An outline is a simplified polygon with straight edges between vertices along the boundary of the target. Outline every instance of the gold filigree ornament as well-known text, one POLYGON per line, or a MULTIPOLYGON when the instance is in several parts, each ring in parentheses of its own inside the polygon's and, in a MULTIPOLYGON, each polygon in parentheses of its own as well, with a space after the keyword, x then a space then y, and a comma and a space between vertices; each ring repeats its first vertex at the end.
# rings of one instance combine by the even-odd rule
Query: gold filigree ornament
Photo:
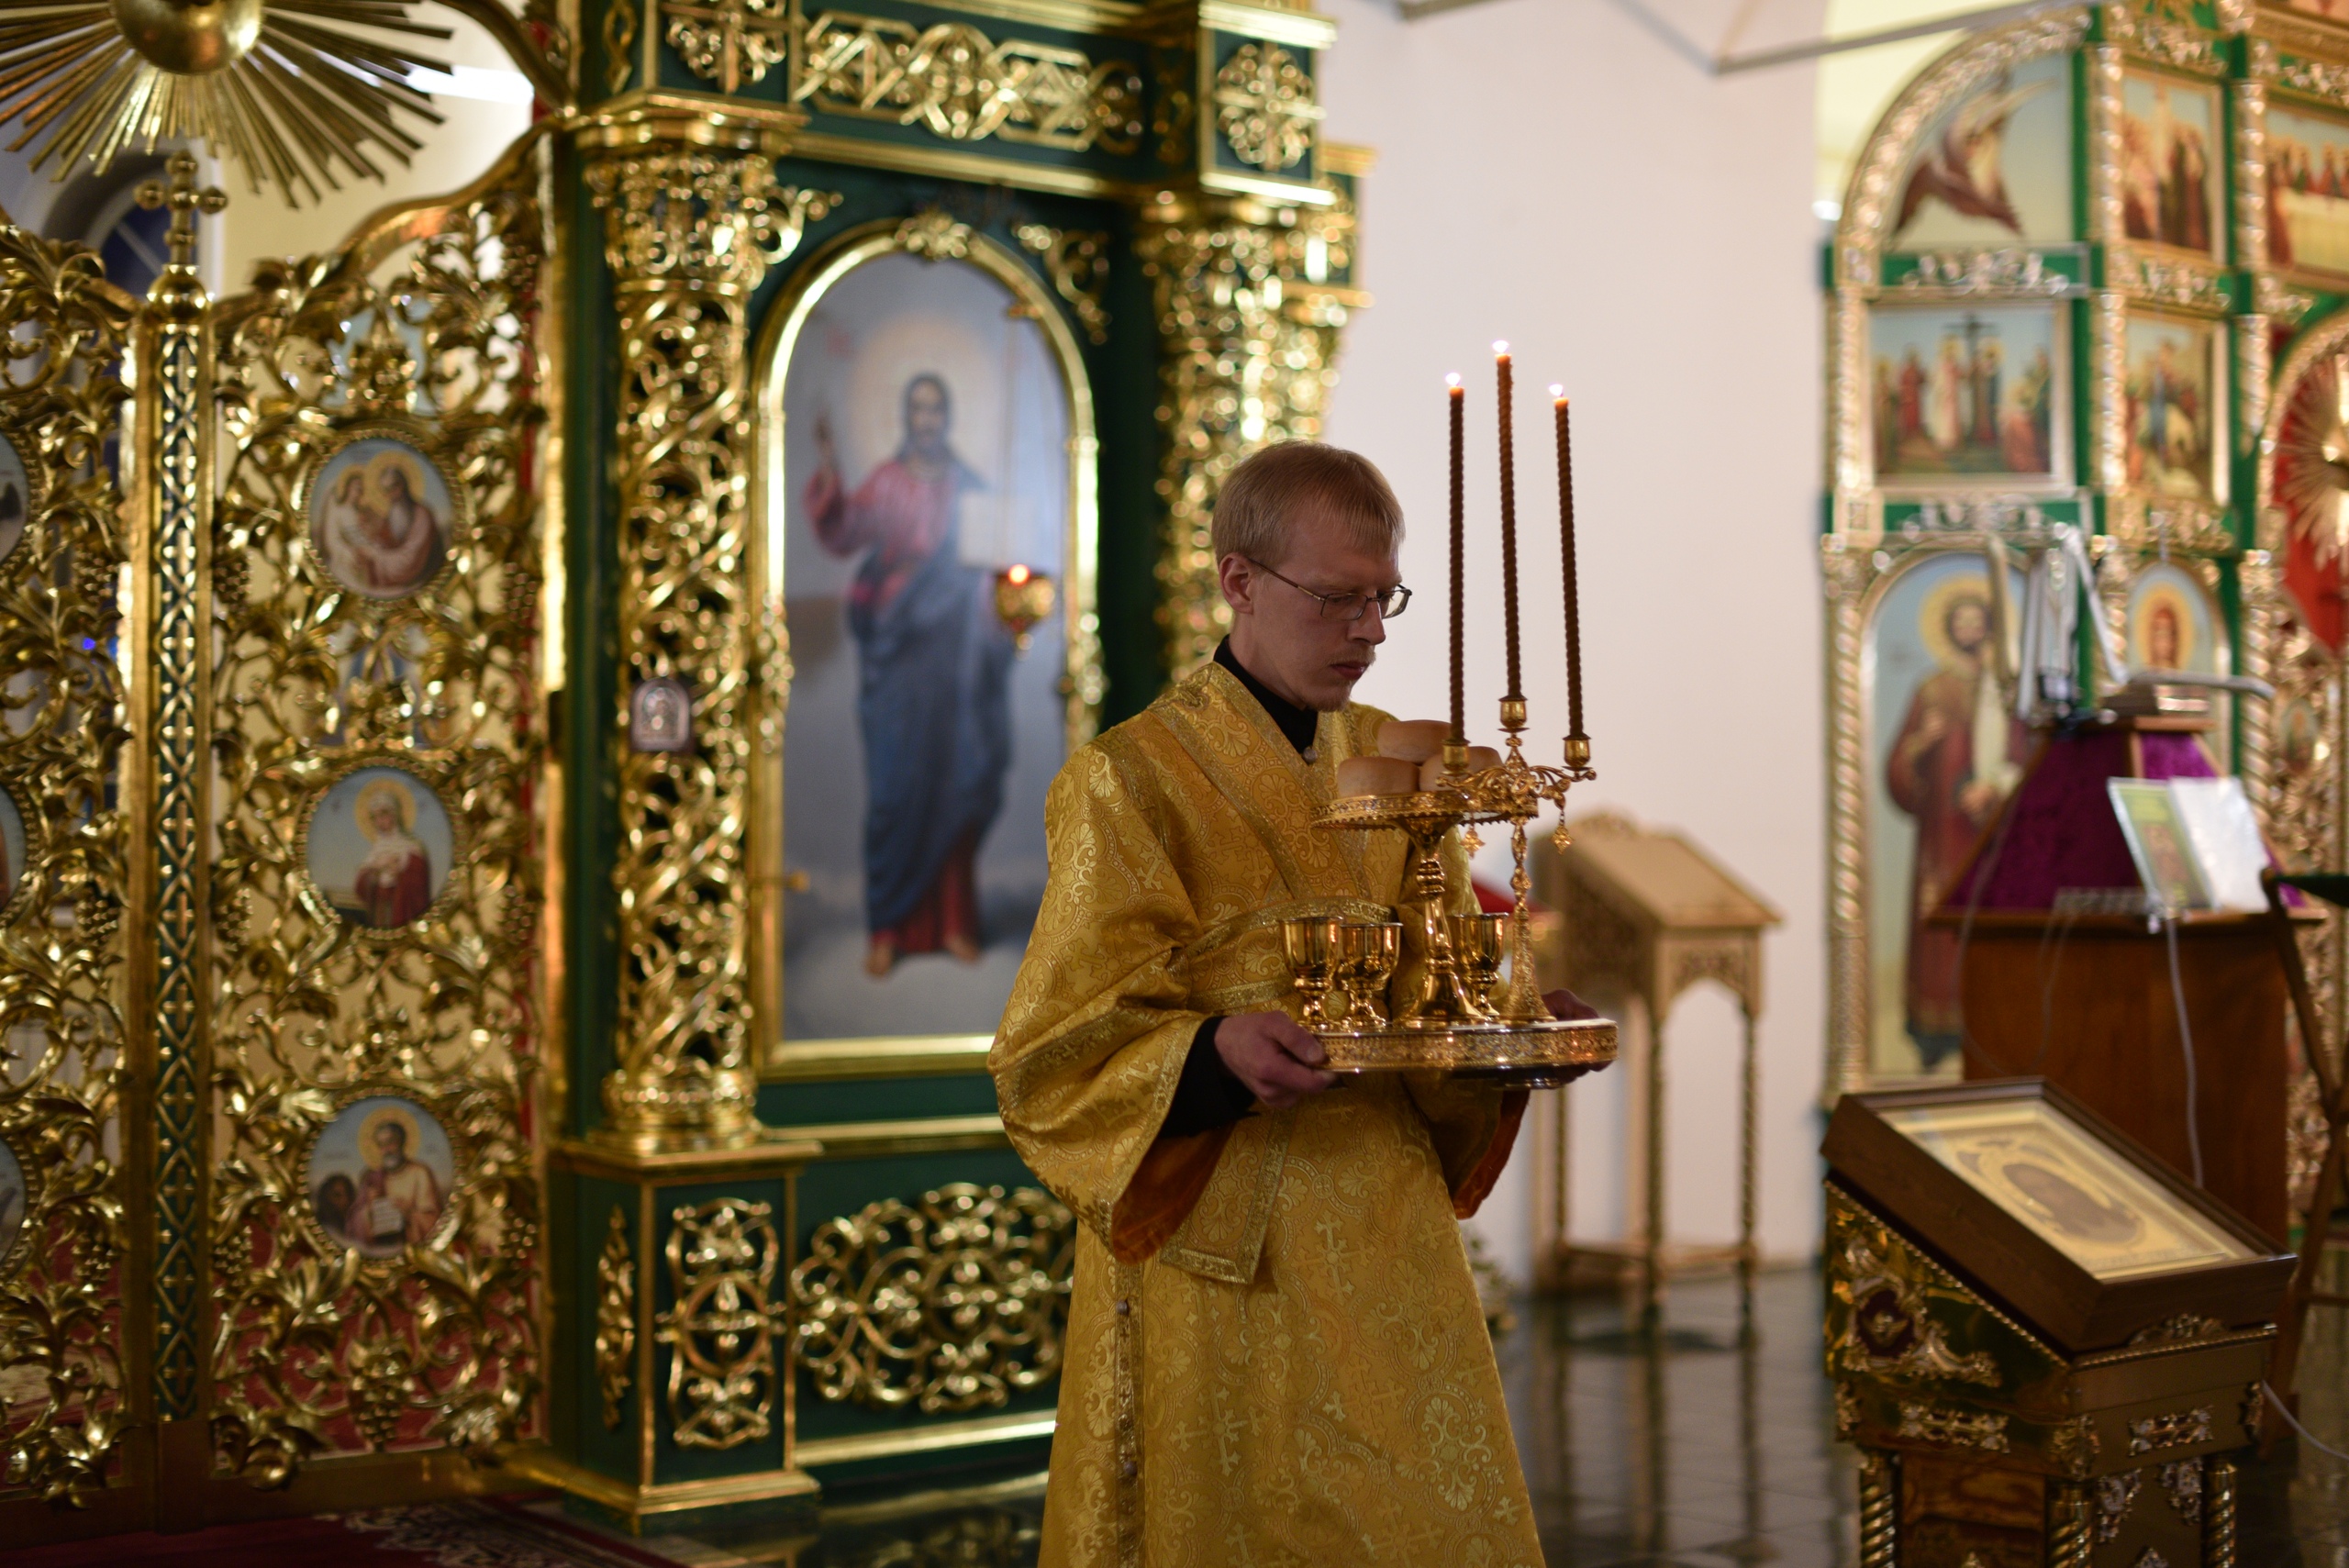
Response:
POLYGON ((1995 1358, 1985 1351, 1960 1357, 1949 1348, 1943 1330, 1932 1316, 1929 1296, 1943 1285, 1933 1269, 1879 1227, 1853 1215, 1833 1217, 1842 1220, 1840 1253, 1831 1282, 1831 1293, 1841 1311, 1830 1313, 1831 1334, 1839 1317, 1843 1328, 1830 1340, 1830 1370, 1891 1377, 1956 1381, 1995 1386, 2001 1381, 1995 1358))
POLYGON ((766 1438, 773 1429, 777 1379, 773 1340, 784 1327, 785 1307, 773 1296, 781 1248, 770 1204, 728 1198, 674 1209, 665 1250, 674 1306, 658 1318, 657 1339, 672 1349, 667 1395, 674 1440, 680 1448, 729 1450, 766 1438))
POLYGON ((1097 62, 1079 50, 1036 40, 992 38, 967 22, 943 22, 923 28, 898 19, 827 11, 804 23, 801 61, 789 98, 829 113, 893 121, 953 141, 979 141, 992 137, 1068 150, 1103 150, 1121 156, 1134 151, 1141 134, 1142 80, 1131 62, 1114 59, 1097 62))
POLYGON ((216 1464, 258 1486, 285 1485, 312 1458, 443 1448, 483 1458, 540 1429, 540 1182, 526 1115, 545 1046, 538 962, 544 862, 542 696, 537 689, 545 509, 536 484, 547 348, 539 341, 548 230, 537 196, 544 133, 537 133, 463 194, 386 209, 335 250, 260 265, 251 290, 216 307, 218 368, 200 406, 217 418, 216 502, 204 539, 213 560, 245 565, 234 595, 218 577, 188 636, 207 661, 163 681, 158 702, 186 704, 204 745, 195 763, 214 784, 195 829, 208 883, 201 905, 206 959, 195 995, 209 1051, 194 1150, 209 1175, 199 1233, 224 1265, 209 1272, 200 1316, 216 1464), (471 506, 462 551, 423 601, 367 599, 317 571, 296 489, 346 428, 365 420, 414 421, 471 506), (388 1085, 434 1118, 465 1162, 445 1229, 380 1266, 300 1221, 315 1137, 351 1095, 388 1085), (445 851, 390 801, 393 831, 421 844, 433 898, 421 919, 374 931, 353 923, 326 893, 353 863, 319 862, 321 798, 366 767, 392 769, 430 789, 450 821, 445 851), (394 697, 351 699, 362 680, 394 697))
POLYGON ((970 251, 971 228, 942 209, 930 206, 901 222, 894 237, 897 245, 907 253, 931 261, 967 259, 970 251))
POLYGON ((1057 294, 1070 306, 1091 342, 1100 346, 1109 339, 1109 317, 1103 302, 1110 272, 1108 233, 1097 231, 1063 231, 1039 223, 1019 227, 1016 236, 1023 247, 1039 257, 1057 294))
POLYGON ((636 1266, 630 1245, 628 1221, 623 1207, 616 1203, 609 1212, 606 1237, 596 1265, 597 1293, 594 1352, 601 1396, 603 1423, 607 1429, 618 1429, 622 1419, 622 1405, 631 1383, 631 1370, 636 1349, 636 1266))
POLYGON ((1288 51, 1275 43, 1243 42, 1218 69, 1211 95, 1216 106, 1218 128, 1239 159, 1268 172, 1279 173, 1301 162, 1312 149, 1316 128, 1324 117, 1310 73, 1288 51))
POLYGON ((132 1240, 119 1151, 133 1141, 126 1053, 136 1019, 126 1018, 122 912, 129 889, 125 669, 117 646, 131 638, 118 590, 127 535, 104 444, 118 431, 134 308, 86 248, 39 239, 0 220, 0 427, 26 475, 0 564, 0 776, 23 828, 0 921, 0 1134, 15 1173, 0 1169, 0 1218, 15 1233, 0 1240, 0 1366, 11 1392, 0 1416, 0 1494, 69 1505, 95 1500, 122 1463, 117 1447, 133 1410, 126 1367, 124 1277, 132 1240))
POLYGON ((886 1199, 818 1227, 808 1242, 809 1255, 792 1270, 793 1362, 812 1376, 822 1397, 886 1409, 912 1406, 927 1415, 1005 1406, 1013 1392, 1035 1388, 1059 1373, 1074 1268, 1074 1220, 1068 1209, 1041 1189, 953 1184, 924 1195, 918 1207, 886 1199))
POLYGON ((451 30, 412 21, 408 0, 0 0, 0 121, 21 120, 25 140, 42 138, 30 161, 34 169, 53 162, 60 180, 86 156, 101 172, 126 150, 197 138, 244 166, 251 190, 273 183, 290 204, 340 185, 338 164, 354 177, 382 180, 384 172, 368 148, 404 164, 424 144, 402 126, 402 117, 440 124, 429 95, 413 83, 420 72, 447 72, 445 63, 414 50, 409 39, 446 40, 451 30))

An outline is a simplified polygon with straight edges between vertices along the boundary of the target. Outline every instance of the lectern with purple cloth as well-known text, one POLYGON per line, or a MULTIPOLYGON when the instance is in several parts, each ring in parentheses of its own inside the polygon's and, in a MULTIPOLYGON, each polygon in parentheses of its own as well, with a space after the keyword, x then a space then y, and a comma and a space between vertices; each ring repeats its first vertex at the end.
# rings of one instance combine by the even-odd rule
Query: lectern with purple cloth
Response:
POLYGON ((2210 777, 2218 773, 2200 718, 2151 715, 2043 736, 2004 817, 1991 828, 1931 924, 1958 932, 1965 1078, 2044 1075, 2135 1137, 2190 1180, 2198 1147, 2205 1189, 2276 1238, 2287 1236, 2287 991, 2266 915, 2188 911, 2168 929, 2126 904, 2141 882, 2106 789, 2110 778, 2210 777), (2189 1079, 2179 1013, 2193 1041, 2193 1132, 2189 1135, 2189 1079))

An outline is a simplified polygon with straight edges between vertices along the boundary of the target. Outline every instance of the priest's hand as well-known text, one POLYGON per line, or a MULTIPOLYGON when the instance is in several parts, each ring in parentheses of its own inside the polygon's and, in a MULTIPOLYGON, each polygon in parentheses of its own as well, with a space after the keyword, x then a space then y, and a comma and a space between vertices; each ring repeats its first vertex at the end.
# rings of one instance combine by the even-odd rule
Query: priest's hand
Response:
POLYGON ((1595 1018, 1600 1016, 1597 1010, 1570 990, 1564 988, 1544 993, 1543 1000, 1553 1016, 1559 1019, 1568 1021, 1595 1018))
POLYGON ((1285 1013, 1274 1011, 1225 1017, 1215 1034, 1214 1047, 1227 1067, 1266 1108, 1276 1111, 1289 1108, 1308 1095, 1326 1090, 1337 1081, 1334 1074, 1318 1069, 1327 1057, 1319 1042, 1285 1013))

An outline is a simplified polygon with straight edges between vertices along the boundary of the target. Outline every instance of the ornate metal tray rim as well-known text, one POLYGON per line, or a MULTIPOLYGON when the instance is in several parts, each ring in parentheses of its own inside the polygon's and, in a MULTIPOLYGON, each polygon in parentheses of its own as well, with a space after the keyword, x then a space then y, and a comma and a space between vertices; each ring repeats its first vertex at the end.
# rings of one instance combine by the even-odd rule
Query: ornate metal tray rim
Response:
POLYGON ((1451 826, 1457 823, 1500 821, 1495 813, 1478 811, 1465 791, 1448 786, 1431 791, 1343 796, 1332 801, 1315 820, 1315 826, 1321 828, 1371 830, 1394 828, 1408 831, 1417 827, 1451 826))
POLYGON ((1351 1030, 1341 1028, 1313 1031, 1327 1053, 1326 1070, 1343 1074, 1430 1070, 1478 1074, 1550 1074, 1567 1069, 1590 1069, 1612 1063, 1619 1052, 1618 1027, 1614 1019, 1593 1019, 1463 1025, 1444 1029, 1392 1029, 1351 1030))

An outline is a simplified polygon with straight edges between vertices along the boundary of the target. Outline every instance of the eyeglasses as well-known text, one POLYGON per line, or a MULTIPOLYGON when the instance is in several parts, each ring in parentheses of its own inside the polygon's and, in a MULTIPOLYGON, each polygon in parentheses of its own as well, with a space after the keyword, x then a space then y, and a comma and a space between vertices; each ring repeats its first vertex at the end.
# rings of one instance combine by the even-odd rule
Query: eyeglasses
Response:
POLYGON ((1413 592, 1401 584, 1372 593, 1325 594, 1305 586, 1260 562, 1248 558, 1251 564, 1319 602, 1320 616, 1351 623, 1362 620, 1375 605, 1384 619, 1393 619, 1406 611, 1413 592))

